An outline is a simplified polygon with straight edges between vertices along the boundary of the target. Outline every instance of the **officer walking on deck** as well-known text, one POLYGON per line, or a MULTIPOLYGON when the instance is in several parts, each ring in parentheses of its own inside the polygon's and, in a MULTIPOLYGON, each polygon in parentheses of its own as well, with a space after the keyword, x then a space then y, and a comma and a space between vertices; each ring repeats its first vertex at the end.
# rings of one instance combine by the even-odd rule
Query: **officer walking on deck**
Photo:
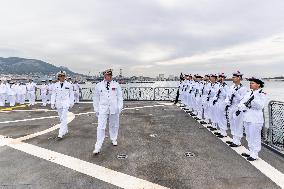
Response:
POLYGON ((266 105, 267 100, 266 93, 264 93, 262 89, 264 86, 264 82, 261 80, 257 78, 251 78, 249 79, 250 83, 250 87, 251 91, 249 91, 241 101, 239 105, 238 106, 239 110, 236 112, 236 116, 239 116, 240 112, 243 112, 243 121, 245 129, 246 137, 246 139, 248 143, 249 153, 242 153, 242 156, 247 157, 247 160, 252 161, 258 159, 258 154, 261 149, 261 132, 264 122, 263 110, 265 105, 266 105))
POLYGON ((120 85, 116 82, 112 80, 112 70, 110 69, 103 72, 104 76, 104 80, 96 85, 94 94, 93 98, 93 102, 94 110, 98 118, 97 139, 93 153, 95 155, 99 154, 105 137, 105 131, 108 118, 109 120, 109 133, 113 146, 117 146, 117 141, 119 126, 119 116, 122 110, 123 106, 123 102, 122 91, 120 85))
POLYGON ((65 80, 66 73, 65 71, 61 71, 57 73, 57 77, 59 81, 56 83, 54 85, 53 91, 51 97, 51 108, 53 109, 56 107, 58 114, 60 118, 60 127, 58 137, 59 140, 63 138, 64 135, 68 133, 67 118, 68 109, 71 108, 74 104, 74 93, 72 88, 72 84, 71 84, 65 80))

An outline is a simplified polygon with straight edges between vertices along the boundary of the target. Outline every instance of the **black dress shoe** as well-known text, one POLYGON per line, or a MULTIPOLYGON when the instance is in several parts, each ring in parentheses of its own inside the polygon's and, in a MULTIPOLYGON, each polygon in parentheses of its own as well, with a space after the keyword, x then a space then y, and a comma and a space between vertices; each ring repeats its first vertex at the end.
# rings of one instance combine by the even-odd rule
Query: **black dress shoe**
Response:
POLYGON ((214 132, 215 135, 220 135, 222 134, 218 132, 214 132))
POLYGON ((201 119, 197 117, 193 118, 196 120, 200 120, 201 119))
POLYGON ((255 161, 257 159, 250 157, 248 157, 247 160, 250 161, 255 161))
POLYGON ((207 124, 207 122, 203 121, 199 122, 202 124, 207 124))
POLYGON ((226 141, 227 144, 233 144, 233 142, 231 141, 226 141))
POLYGON ((227 136, 224 136, 220 134, 221 135, 217 135, 218 138, 223 138, 227 136))
POLYGON ((250 158, 250 155, 246 153, 242 153, 241 155, 248 158, 249 156, 250 158))
POLYGON ((229 145, 231 146, 229 147, 240 147, 242 145, 238 145, 233 143, 229 145))
POLYGON ((63 137, 57 137, 56 140, 59 141, 63 139, 63 137))
POLYGON ((211 129, 213 127, 211 126, 207 126, 208 129, 211 129))
POLYGON ((218 129, 214 128, 209 129, 212 131, 216 131, 218 129))

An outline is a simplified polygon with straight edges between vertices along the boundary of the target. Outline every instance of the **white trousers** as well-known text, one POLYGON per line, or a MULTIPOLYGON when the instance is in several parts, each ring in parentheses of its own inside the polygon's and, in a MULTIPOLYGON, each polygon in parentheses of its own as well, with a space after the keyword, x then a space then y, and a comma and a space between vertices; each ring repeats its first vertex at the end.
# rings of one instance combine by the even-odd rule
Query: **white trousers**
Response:
POLYGON ((187 92, 186 96, 187 96, 186 104, 188 109, 193 110, 195 110, 193 108, 192 101, 192 97, 191 93, 187 92))
POLYGON ((197 117, 201 119, 202 119, 202 99, 199 95, 196 100, 197 106, 197 117))
POLYGON ((227 129, 228 131, 227 122, 225 108, 226 106, 224 102, 222 101, 218 102, 216 103, 218 103, 217 106, 218 107, 216 111, 216 117, 217 115, 216 120, 218 121, 218 125, 220 130, 220 132, 223 136, 227 136, 227 129))
POLYGON ((79 98, 80 94, 79 91, 75 91, 74 94, 74 101, 75 103, 79 103, 79 98))
POLYGON ((51 95, 52 94, 48 93, 47 98, 47 104, 50 104, 51 100, 51 95))
POLYGON ((16 94, 16 103, 20 103, 20 94, 16 94))
POLYGON ((19 94, 18 97, 18 101, 20 104, 24 104, 25 102, 25 94, 19 94))
POLYGON ((198 105, 197 101, 198 99, 197 94, 195 97, 195 93, 191 92, 193 93, 191 96, 191 102, 194 113, 198 114, 198 105))
POLYGON ((249 155, 253 158, 257 159, 258 158, 258 154, 261 149, 261 132, 263 125, 263 123, 254 123, 244 122, 245 131, 246 135, 246 139, 248 143, 249 153, 249 155))
POLYGON ((181 90, 180 93, 180 99, 182 104, 185 104, 185 100, 186 102, 185 98, 186 99, 184 91, 181 90))
POLYGON ((34 105, 35 103, 35 92, 29 92, 27 93, 27 97, 29 101, 29 103, 30 105, 34 105))
POLYGON ((218 109, 218 103, 215 103, 213 106, 213 102, 209 102, 211 103, 210 110, 210 118, 213 124, 212 124, 214 128, 217 128, 217 125, 219 125, 218 120, 218 112, 219 114, 218 109))
POLYGON ((15 106, 16 100, 16 95, 10 95, 9 94, 8 99, 10 103, 10 106, 15 106))
POLYGON ((98 117, 97 137, 97 140, 95 146, 96 149, 101 149, 105 136, 105 131, 107 123, 108 118, 109 120, 109 132, 110 138, 112 141, 116 141, 118 136, 119 124, 119 114, 99 114, 98 117))
POLYGON ((46 93, 42 93, 44 94, 41 94, 42 101, 42 105, 45 106, 46 106, 48 98, 47 94, 46 93))
POLYGON ((5 106, 5 102, 6 94, 5 93, 1 93, 0 96, 0 106, 5 106))
POLYGON ((243 136, 243 130, 244 132, 243 125, 243 113, 240 113, 237 117, 236 115, 237 107, 233 106, 234 107, 231 107, 229 112, 230 114, 230 125, 231 133, 233 136, 233 140, 232 142, 237 145, 241 145, 241 139, 243 136))
POLYGON ((57 109, 57 110, 60 120, 60 125, 58 137, 64 137, 62 136, 68 133, 67 119, 68 109, 69 108, 61 108, 57 109))
POLYGON ((190 97, 188 96, 190 96, 188 92, 186 90, 184 93, 184 103, 182 104, 185 104, 186 108, 190 109, 189 99, 190 97))

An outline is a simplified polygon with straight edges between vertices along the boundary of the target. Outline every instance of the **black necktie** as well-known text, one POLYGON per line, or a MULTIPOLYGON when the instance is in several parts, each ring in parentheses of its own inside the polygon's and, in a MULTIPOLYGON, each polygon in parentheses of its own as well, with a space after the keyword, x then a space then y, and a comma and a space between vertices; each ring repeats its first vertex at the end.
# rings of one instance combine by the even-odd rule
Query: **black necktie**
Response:
POLYGON ((110 82, 107 82, 107 84, 106 89, 109 90, 110 82))
POLYGON ((60 83, 62 89, 63 86, 63 83, 60 83))

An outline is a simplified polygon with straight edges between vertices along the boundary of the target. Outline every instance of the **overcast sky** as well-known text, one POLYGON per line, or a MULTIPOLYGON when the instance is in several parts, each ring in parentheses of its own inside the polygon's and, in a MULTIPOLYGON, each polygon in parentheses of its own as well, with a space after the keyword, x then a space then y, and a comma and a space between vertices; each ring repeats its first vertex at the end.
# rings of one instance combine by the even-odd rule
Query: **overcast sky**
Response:
POLYGON ((124 75, 138 75, 155 76, 160 73, 177 75, 181 72, 188 73, 198 73, 202 74, 224 72, 230 74, 234 71, 239 70, 250 76, 271 76, 284 75, 284 0, 278 0, 144 0, 10 0, 1 2, 0 11, 0 57, 8 57, 13 56, 40 59, 58 66, 66 66, 75 72, 95 74, 107 68, 113 68, 117 74, 121 67, 124 75))

